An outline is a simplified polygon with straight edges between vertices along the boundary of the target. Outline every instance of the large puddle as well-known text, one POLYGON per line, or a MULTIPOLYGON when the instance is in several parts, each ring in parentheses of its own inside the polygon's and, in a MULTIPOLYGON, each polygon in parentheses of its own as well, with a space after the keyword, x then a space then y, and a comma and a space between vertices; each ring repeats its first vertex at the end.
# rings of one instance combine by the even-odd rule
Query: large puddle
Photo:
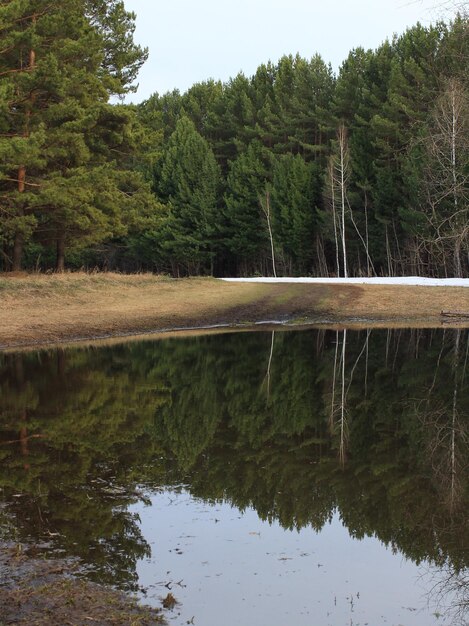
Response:
POLYGON ((277 625, 294 624, 299 626, 387 624, 426 625, 443 623, 427 606, 429 583, 433 580, 430 573, 372 537, 352 539, 336 513, 319 533, 308 527, 297 531, 284 530, 278 522, 263 522, 252 508, 242 512, 226 504, 211 504, 191 498, 187 492, 177 493, 167 491, 152 498, 152 509, 133 507, 139 513, 143 533, 150 543, 152 556, 137 564, 138 577, 148 588, 148 599, 153 600, 165 595, 168 587, 181 603, 170 615, 170 622, 181 626, 190 622, 215 625, 220 623, 239 626, 255 623, 277 625))
POLYGON ((158 605, 170 592, 178 603, 165 613, 170 624, 288 626, 426 626, 468 623, 468 443, 469 416, 468 331, 458 330, 434 331, 310 331, 262 332, 136 342, 115 346, 0 355, 0 448, 1 470, 0 538, 33 547, 37 555, 78 557, 88 578, 140 594, 146 603, 158 605))

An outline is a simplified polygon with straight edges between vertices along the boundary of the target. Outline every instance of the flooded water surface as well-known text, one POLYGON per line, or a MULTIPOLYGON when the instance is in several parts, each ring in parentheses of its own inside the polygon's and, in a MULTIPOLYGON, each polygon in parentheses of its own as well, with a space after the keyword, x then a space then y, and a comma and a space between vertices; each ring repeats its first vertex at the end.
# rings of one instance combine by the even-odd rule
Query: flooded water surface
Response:
POLYGON ((204 626, 443 626, 468 623, 469 582, 468 467, 469 395, 468 330, 441 330, 257 332, 152 340, 99 348, 80 348, 0 355, 0 537, 43 555, 78 558, 86 578, 139 594, 145 602, 159 607, 170 592, 178 603, 165 612, 169 624, 204 626))

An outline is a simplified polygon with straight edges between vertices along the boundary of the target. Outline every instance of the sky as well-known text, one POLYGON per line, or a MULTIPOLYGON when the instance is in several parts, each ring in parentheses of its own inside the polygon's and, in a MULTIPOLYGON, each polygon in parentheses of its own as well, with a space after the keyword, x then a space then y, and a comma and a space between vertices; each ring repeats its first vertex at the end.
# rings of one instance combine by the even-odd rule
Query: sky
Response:
POLYGON ((149 48, 149 59, 140 71, 138 91, 126 100, 138 103, 156 92, 162 94, 176 88, 183 92, 195 83, 211 79, 226 81, 241 71, 248 76, 254 74, 258 66, 269 61, 277 62, 282 55, 298 53, 308 59, 317 53, 337 71, 351 49, 360 46, 374 49, 395 33, 401 33, 418 21, 426 25, 444 16, 442 5, 452 4, 436 0, 144 0, 125 0, 126 9, 137 13, 135 41, 149 48))

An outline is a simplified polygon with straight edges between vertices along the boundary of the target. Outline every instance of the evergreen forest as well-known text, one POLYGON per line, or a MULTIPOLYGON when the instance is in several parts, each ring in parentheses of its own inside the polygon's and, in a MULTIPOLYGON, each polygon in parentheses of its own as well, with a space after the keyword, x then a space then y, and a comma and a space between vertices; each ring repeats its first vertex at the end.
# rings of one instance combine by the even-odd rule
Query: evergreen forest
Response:
POLYGON ((383 42, 377 50, 352 49, 337 72, 318 54, 309 60, 294 54, 260 65, 252 77, 240 73, 225 83, 213 80, 195 84, 186 92, 156 93, 141 104, 125 104, 149 52, 134 42, 135 14, 127 11, 123 0, 0 0, 0 271, 96 268, 129 272, 148 271, 179 276, 196 275, 237 276, 259 275, 320 276, 469 276, 469 28, 466 6, 450 20, 425 27, 419 24, 383 42))

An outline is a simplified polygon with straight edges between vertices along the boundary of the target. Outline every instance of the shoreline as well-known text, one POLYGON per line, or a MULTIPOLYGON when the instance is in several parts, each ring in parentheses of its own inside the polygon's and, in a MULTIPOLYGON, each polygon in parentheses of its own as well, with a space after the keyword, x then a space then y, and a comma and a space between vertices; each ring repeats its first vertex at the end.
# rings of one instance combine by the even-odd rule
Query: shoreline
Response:
POLYGON ((469 312, 469 279, 465 285, 444 286, 397 284, 353 284, 315 279, 281 280, 256 279, 252 280, 235 279, 228 281, 210 278, 171 279, 150 274, 134 275, 73 273, 61 275, 28 275, 16 276, 0 275, 0 352, 38 349, 63 345, 79 345, 193 334, 277 329, 282 330, 313 328, 461 328, 469 327, 469 318, 443 318, 442 310, 469 312))
POLYGON ((171 338, 181 338, 230 333, 305 331, 315 329, 341 331, 345 329, 353 331, 369 330, 424 329, 430 330, 447 329, 464 329, 469 328, 469 320, 437 322, 425 319, 384 319, 380 320, 372 319, 344 319, 333 320, 318 320, 305 323, 278 321, 273 320, 251 324, 218 324, 209 326, 166 328, 142 331, 137 330, 127 332, 99 335, 73 336, 53 341, 45 341, 39 340, 33 343, 12 343, 8 345, 0 345, 0 354, 5 354, 46 350, 51 350, 61 348, 82 348, 116 345, 132 342, 161 340, 171 338))
POLYGON ((120 590, 107 583, 99 584, 86 579, 83 568, 78 559, 55 556, 45 557, 34 543, 27 544, 4 541, 0 545, 0 565, 3 575, 3 583, 0 587, 0 624, 17 624, 32 626, 48 626, 52 624, 83 624, 88 622, 118 626, 127 626, 132 623, 141 626, 159 626, 168 624, 163 602, 161 607, 150 606, 141 601, 136 594, 120 590))

